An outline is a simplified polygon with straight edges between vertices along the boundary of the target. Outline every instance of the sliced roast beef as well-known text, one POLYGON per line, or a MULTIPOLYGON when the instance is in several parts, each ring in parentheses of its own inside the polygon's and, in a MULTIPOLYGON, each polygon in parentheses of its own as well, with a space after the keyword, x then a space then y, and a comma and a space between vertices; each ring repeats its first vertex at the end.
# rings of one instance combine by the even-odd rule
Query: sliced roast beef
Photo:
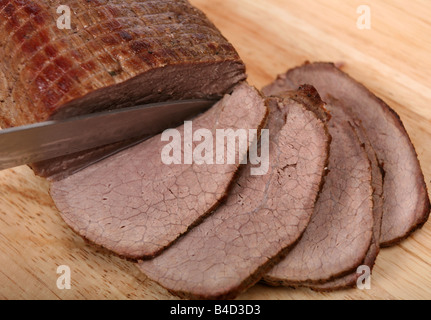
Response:
POLYGON ((360 141, 349 123, 332 116, 328 124, 328 129, 332 139, 328 168, 329 172, 326 178, 325 183, 314 208, 313 216, 301 239, 288 255, 265 276, 265 281, 271 284, 279 284, 292 286, 323 283, 345 275, 356 269, 363 261, 371 245, 373 225, 373 210, 370 163, 360 141))
MULTIPOLYGON (((362 265, 369 267, 370 271, 372 270, 380 248, 380 238, 383 209, 383 178, 374 149, 372 147, 365 132, 359 123, 355 122, 351 115, 346 114, 346 109, 338 106, 339 101, 331 101, 328 108, 331 112, 332 116, 338 119, 342 119, 351 123, 364 147, 370 161, 371 165, 372 180, 371 182, 373 189, 373 217, 374 221, 372 242, 363 262, 362 265)), ((341 289, 355 286, 359 277, 363 273, 355 271, 348 275, 320 285, 315 284, 309 285, 313 290, 320 291, 328 291, 341 289)))
POLYGON ((263 274, 284 256, 286 252, 298 239, 309 222, 318 193, 320 189, 327 162, 330 138, 323 122, 319 120, 313 112, 306 110, 303 105, 291 99, 274 99, 270 101, 269 134, 269 170, 266 175, 253 176, 250 169, 252 165, 246 165, 225 202, 207 219, 156 259, 140 262, 140 268, 146 275, 171 291, 181 296, 210 299, 217 298, 233 298, 259 280, 263 274))
POLYGON ((424 178, 415 150, 399 117, 391 108, 362 85, 357 82, 330 63, 312 63, 293 69, 278 77, 277 81, 267 88, 266 91, 275 92, 295 88, 305 82, 315 86, 324 101, 338 100, 344 108, 349 110, 364 128, 376 154, 381 168, 384 172, 384 196, 382 229, 380 243, 384 246, 392 245, 405 238, 427 221, 430 210, 430 203, 424 178))
MULTIPOLYGON (((382 216, 382 209, 383 178, 378 163, 375 152, 372 147, 360 123, 355 122, 353 117, 344 107, 340 105, 340 101, 333 99, 328 101, 327 108, 330 112, 331 117, 336 118, 331 121, 342 122, 349 122, 363 145, 371 163, 372 175, 371 183, 373 188, 373 222, 374 220, 372 241, 364 260, 362 264, 367 266, 372 270, 376 258, 379 251, 379 244, 382 216)), ((307 286, 319 291, 326 291, 339 289, 354 286, 360 274, 355 271, 353 273, 327 282, 324 284, 316 284, 317 280, 310 283, 305 282, 301 285, 307 286)), ((319 94, 314 87, 307 85, 301 85, 299 92, 295 99, 304 100, 304 97, 312 97, 310 99, 320 99, 319 94)), ((264 90, 267 94, 284 95, 278 88, 272 93, 269 87, 264 90)), ((323 279, 319 281, 325 282, 326 280, 323 279)))
POLYGON ((8 0, 0 2, 0 50, 1 66, 10 92, 0 105, 0 126, 4 128, 53 119, 66 118, 73 115, 84 114, 104 109, 118 108, 146 102, 205 97, 220 98, 231 90, 240 81, 245 79, 245 68, 236 51, 204 14, 184 0, 159 0, 155 1, 133 0, 94 1, 60 0, 19 1, 8 0), (60 17, 56 9, 61 5, 68 5, 71 13, 71 30, 57 28, 57 22, 60 17))
MULTIPOLYGON (((186 148, 194 147, 193 152, 200 143, 195 141, 191 144, 187 137, 201 129, 215 138, 217 130, 254 130, 257 136, 257 129, 264 126, 267 113, 267 108, 259 92, 245 83, 239 85, 232 94, 226 96, 210 110, 192 121, 193 132, 184 132, 185 125, 173 131, 173 137, 181 137, 178 154, 173 146, 162 140, 161 134, 142 143, 95 164, 73 175, 51 185, 51 195, 63 218, 76 232, 93 242, 109 249, 121 256, 133 259, 154 257, 201 220, 214 209, 225 196, 228 188, 239 166, 239 162, 247 155, 247 148, 235 148, 235 164, 227 164, 228 151, 216 159, 218 164, 189 162, 186 148), (169 164, 162 160, 162 152, 166 151, 172 158, 173 163, 169 164)), ((215 142, 210 140, 215 147, 215 142)))
MULTIPOLYGON (((380 250, 380 233, 382 224, 383 202, 382 194, 383 192, 383 178, 379 168, 376 155, 369 142, 367 142, 368 137, 358 134, 361 141, 364 141, 365 149, 371 162, 372 179, 371 182, 373 186, 373 215, 374 221, 373 232, 373 236, 371 240, 371 245, 361 265, 368 267, 371 272, 380 250)), ((362 274, 362 270, 355 270, 350 274, 322 284, 311 284, 305 285, 316 291, 330 291, 343 289, 353 287, 357 284, 358 279, 362 274)), ((361 128, 357 128, 357 134, 361 128)))

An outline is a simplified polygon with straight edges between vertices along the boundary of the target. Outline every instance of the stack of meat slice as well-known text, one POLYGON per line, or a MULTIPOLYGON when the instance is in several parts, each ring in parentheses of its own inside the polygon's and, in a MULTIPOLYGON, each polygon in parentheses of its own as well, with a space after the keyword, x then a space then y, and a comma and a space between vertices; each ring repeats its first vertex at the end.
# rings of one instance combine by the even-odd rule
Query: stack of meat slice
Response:
MULTIPOLYGON (((269 171, 263 175, 251 175, 253 164, 243 166, 234 180, 234 174, 240 165, 166 165, 160 162, 162 142, 158 136, 53 184, 51 194, 67 223, 81 235, 123 256, 139 261, 139 267, 147 276, 181 297, 210 299, 219 298, 233 298, 261 279, 272 285, 303 286, 325 291, 355 286, 359 276, 358 267, 365 265, 372 269, 381 246, 392 244, 406 237, 427 220, 430 208, 426 187, 415 151, 398 117, 390 108, 361 85, 331 64, 315 63, 293 69, 264 89, 265 99, 255 89, 244 83, 240 84, 212 109, 194 120, 195 128, 232 128, 261 128, 269 111, 266 128, 269 132, 269 171)), ((247 155, 237 152, 237 160, 247 155)))
MULTIPOLYGON (((394 111, 367 89, 331 64, 318 63, 310 64, 291 70, 263 90, 264 94, 272 97, 268 127, 272 131, 271 142, 279 140, 280 131, 276 124, 284 118, 274 107, 274 100, 287 106, 286 101, 293 101, 314 112, 315 117, 325 121, 332 140, 329 156, 328 173, 316 203, 309 223, 295 245, 289 247, 281 230, 289 232, 290 228, 279 228, 295 214, 288 213, 289 208, 299 209, 298 205, 287 207, 287 217, 280 217, 278 208, 269 215, 261 215, 262 208, 266 211, 276 204, 285 204, 283 196, 272 197, 265 178, 250 178, 247 171, 243 172, 228 198, 227 202, 218 208, 208 219, 160 256, 150 261, 140 261, 140 267, 148 276, 177 294, 201 298, 232 297, 252 283, 270 265, 287 255, 262 277, 268 284, 309 287, 315 290, 327 291, 354 286, 361 273, 357 272, 360 266, 366 266, 372 269, 381 246, 388 246, 405 238, 425 223, 429 216, 430 206, 427 190, 415 150, 399 118, 394 111), (332 116, 326 118, 324 109, 319 106, 320 92, 327 103, 326 107, 332 116), (256 207, 259 191, 263 194, 268 192, 260 206, 256 207), (266 245, 273 240, 273 231, 279 232, 277 245, 266 245), (266 236, 259 236, 263 226, 269 226, 266 236), (272 255, 281 245, 285 248, 280 255, 272 255), (245 221, 250 227, 244 228, 237 220, 245 221), (302 83, 310 83, 316 86, 318 93, 315 88, 302 83), (291 90, 299 87, 299 91, 292 94, 291 90), (257 183, 261 179, 266 182, 257 183)), ((305 175, 297 181, 297 175, 288 174, 293 180, 281 181, 282 195, 296 199, 303 183, 309 182, 305 175)), ((300 162, 287 166, 279 160, 280 150, 276 152, 271 148, 271 172, 280 172, 280 167, 297 170, 300 162)), ((288 133, 292 140, 301 143, 302 139, 294 133, 288 133)), ((290 122, 288 112, 285 125, 290 122)), ((295 118, 296 125, 301 122, 299 118, 295 118)), ((303 227, 299 220, 296 225, 303 227)), ((316 152, 317 159, 322 156, 316 152)))
POLYGON ((327 104, 334 110, 340 109, 364 129, 367 137, 376 154, 379 166, 384 176, 383 198, 384 196, 382 230, 380 240, 381 246, 388 246, 396 243, 404 239, 426 222, 430 211, 430 203, 424 178, 415 150, 403 125, 398 115, 386 104, 369 91, 366 87, 356 81, 330 63, 308 63, 300 67, 293 69, 282 75, 271 85, 262 91, 269 93, 274 93, 295 88, 302 84, 307 83, 314 86, 327 104))
MULTIPOLYGON (((0 53, 0 126, 5 128, 144 103, 193 98, 210 98, 220 100, 212 109, 193 120, 193 128, 213 139, 219 130, 251 132, 246 148, 224 149, 224 156, 216 161, 200 163, 185 161, 184 148, 176 160, 182 164, 166 164, 161 157, 166 144, 159 135, 75 173, 69 173, 124 145, 112 145, 48 162, 33 165, 35 172, 53 178, 51 194, 63 218, 77 233, 119 255, 139 262, 139 268, 152 279, 181 296, 196 298, 233 298, 261 279, 273 285, 304 286, 319 290, 330 290, 353 286, 357 281, 359 265, 373 267, 380 247, 395 244, 423 225, 428 218, 430 206, 426 185, 415 150, 399 118, 394 111, 367 89, 331 64, 323 63, 307 64, 289 71, 263 90, 264 96, 246 83, 245 67, 234 48, 205 16, 185 0, 41 1, 0 0, 0 53), (255 150, 263 161, 268 150, 268 173, 253 176, 256 163, 241 164, 261 134, 261 149, 255 150), (73 17, 73 32, 56 28, 56 7, 61 4, 70 6, 73 17), (228 155, 236 159, 233 164, 225 160, 228 155)), ((180 139, 188 149, 199 148, 199 143, 186 140, 185 126, 177 128, 180 139)))
MULTIPOLYGON (((302 286, 308 286, 317 289, 332 289, 356 283, 356 270, 359 265, 366 264, 371 268, 377 255, 376 238, 379 239, 381 222, 381 204, 382 176, 377 164, 376 158, 369 143, 362 142, 350 118, 340 110, 327 105, 327 109, 331 112, 331 118, 328 122, 328 129, 332 139, 328 168, 329 172, 318 200, 315 205, 313 216, 303 236, 299 242, 283 261, 273 268, 265 277, 265 281, 273 285, 302 286), (332 281, 342 276, 342 280, 332 281)), ((263 91, 269 95, 284 93, 272 87, 267 87, 263 91)), ((312 95, 319 95, 314 88, 302 85, 312 95)), ((361 135, 362 140, 367 138, 361 135)))
POLYGON ((270 113, 268 127, 270 131, 269 142, 270 169, 266 175, 251 176, 251 165, 246 165, 228 197, 227 201, 202 223, 160 256, 150 261, 141 261, 140 269, 151 278, 178 295, 195 298, 232 298, 259 280, 295 244, 309 223, 326 168, 330 138, 324 124, 313 112, 306 109, 304 105, 290 98, 270 99, 270 113))
MULTIPOLYGON (((372 269, 380 247, 392 245, 405 238, 427 221, 430 210, 430 203, 425 182, 415 150, 399 118, 393 110, 364 87, 330 63, 307 63, 301 67, 293 69, 282 75, 272 84, 263 89, 264 93, 270 95, 278 95, 303 83, 313 84, 328 104, 332 117, 328 125, 333 138, 329 167, 330 171, 324 188, 316 205, 314 216, 302 239, 286 258, 265 276, 265 281, 274 285, 307 286, 317 290, 330 290, 353 286, 359 275, 355 269, 361 265, 366 265, 372 269), (355 220, 358 211, 351 207, 352 200, 360 200, 352 194, 359 191, 359 184, 353 184, 353 189, 348 187, 349 182, 357 183, 364 180, 356 176, 355 181, 348 180, 358 167, 358 163, 349 169, 353 162, 346 151, 339 153, 347 145, 335 128, 342 123, 351 125, 349 137, 359 139, 371 165, 371 186, 373 187, 372 208, 373 225, 370 239, 368 220, 355 220), (363 251, 366 243, 370 244, 367 251, 363 251)), ((364 201, 359 209, 369 205, 364 201)))

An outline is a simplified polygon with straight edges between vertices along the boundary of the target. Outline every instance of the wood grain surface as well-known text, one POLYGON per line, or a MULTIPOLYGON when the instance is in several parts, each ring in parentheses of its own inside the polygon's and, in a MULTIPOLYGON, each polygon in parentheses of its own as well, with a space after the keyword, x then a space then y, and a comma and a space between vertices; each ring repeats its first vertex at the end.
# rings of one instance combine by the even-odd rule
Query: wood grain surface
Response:
MULTIPOLYGON (((431 182, 431 19, 431 0, 398 0, 369 2, 372 22, 370 31, 357 29, 358 5, 367 4, 360 0, 191 0, 193 4, 202 9, 236 47, 247 65, 250 83, 260 88, 274 79, 276 75, 306 61, 332 61, 344 64, 343 69, 366 85, 399 113, 417 150, 429 189, 431 182)), ((172 295, 138 271, 134 263, 123 260, 85 242, 68 228, 60 217, 48 193, 49 183, 43 179, 36 177, 28 167, 24 166, 0 172, 0 299, 176 299, 172 295), (59 265, 68 265, 71 270, 72 285, 70 290, 59 290, 56 284, 58 276, 56 270, 59 265)), ((305 289, 273 288, 258 284, 242 295, 240 299, 431 299, 431 222, 397 247, 382 250, 373 273, 371 290, 352 289, 329 293, 318 293, 305 289)))

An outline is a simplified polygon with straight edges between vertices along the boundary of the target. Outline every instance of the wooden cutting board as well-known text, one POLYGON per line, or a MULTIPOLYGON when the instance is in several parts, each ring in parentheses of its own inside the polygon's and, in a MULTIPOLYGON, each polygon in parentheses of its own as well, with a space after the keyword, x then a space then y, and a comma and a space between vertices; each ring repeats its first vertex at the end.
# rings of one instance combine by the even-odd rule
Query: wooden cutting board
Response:
MULTIPOLYGON (((236 47, 247 65, 250 82, 259 88, 273 80, 276 75, 307 60, 314 61, 320 60, 344 63, 344 70, 366 85, 387 102, 400 114, 416 148, 426 177, 427 185, 431 190, 431 84, 431 0, 371 1, 371 30, 359 30, 357 8, 363 4, 363 0, 192 0, 194 4, 205 12, 236 47)), ((7 299, 175 299, 172 295, 139 272, 133 263, 122 260, 101 249, 88 244, 70 230, 61 219, 48 193, 49 184, 43 179, 36 177, 27 166, 0 172, 0 298, 7 299), (62 264, 71 267, 71 290, 59 290, 56 284, 58 276, 56 268, 62 264)), ((382 250, 373 273, 371 290, 346 290, 333 293, 316 293, 306 289, 271 288, 258 284, 239 298, 248 299, 431 299, 431 222, 410 238, 394 248, 382 250)))

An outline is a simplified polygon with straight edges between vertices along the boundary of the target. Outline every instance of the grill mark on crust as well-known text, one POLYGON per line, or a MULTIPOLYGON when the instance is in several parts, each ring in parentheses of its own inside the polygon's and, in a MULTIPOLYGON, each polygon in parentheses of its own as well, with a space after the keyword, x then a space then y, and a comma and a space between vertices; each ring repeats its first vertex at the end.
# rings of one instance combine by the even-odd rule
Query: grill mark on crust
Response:
MULTIPOLYGON (((20 119, 11 119, 4 121, 15 125, 44 120, 50 112, 59 106, 98 89, 117 83, 121 83, 141 73, 137 70, 163 66, 159 58, 168 55, 167 61, 172 64, 184 58, 184 54, 191 61, 196 61, 196 57, 203 54, 208 61, 219 62, 224 58, 239 59, 235 51, 203 13, 193 7, 186 1, 159 1, 145 2, 127 1, 131 8, 121 11, 124 1, 101 1, 89 3, 69 0, 67 4, 72 6, 72 13, 78 17, 84 16, 111 26, 115 26, 115 16, 132 15, 133 21, 140 21, 135 31, 149 30, 153 36, 152 43, 154 53, 132 54, 130 58, 120 52, 124 41, 119 32, 127 39, 129 30, 120 30, 125 28, 121 25, 119 30, 106 28, 106 32, 101 34, 92 32, 98 28, 83 28, 87 22, 72 19, 72 23, 78 23, 77 33, 71 34, 57 30, 55 26, 58 14, 54 14, 55 4, 64 4, 57 0, 49 2, 53 7, 46 7, 44 1, 39 2, 35 8, 30 8, 27 4, 32 5, 34 1, 18 2, 9 1, 1 8, 3 13, 8 12, 19 28, 14 28, 9 35, 9 39, 14 39, 18 45, 12 45, 13 41, 9 41, 3 51, 10 52, 13 64, 9 64, 10 68, 19 70, 18 76, 6 75, 11 86, 23 88, 34 87, 20 98, 21 105, 20 119), (156 39, 154 35, 163 34, 164 27, 171 29, 174 34, 184 39, 175 45, 163 46, 163 37, 156 39), (66 45, 61 46, 55 57, 47 55, 43 52, 52 49, 51 45, 61 43, 63 39, 79 39, 78 51, 66 45), (194 39, 191 46, 186 46, 185 35, 181 31, 180 26, 186 26, 194 39), (65 70, 54 65, 56 59, 64 59, 71 65, 65 70), (21 49, 33 41, 38 44, 28 53, 24 53, 21 49), (33 20, 38 19, 33 13, 43 16, 43 25, 37 27, 33 20), (44 34, 50 38, 49 43, 42 43, 37 34, 44 34), (220 45, 219 49, 211 47, 211 36, 220 45), (84 54, 82 58, 69 59, 69 54, 74 52, 80 56, 84 54), (49 81, 43 79, 42 75, 48 71, 49 81), (37 88, 36 81, 44 88, 41 93, 37 88), (203 33, 207 37, 199 37, 198 32, 203 33), (217 57, 215 50, 220 52, 221 57, 217 57), (20 81, 26 82, 18 87, 20 81), (122 68, 123 63, 129 67, 122 68), (32 68, 37 71, 29 73, 32 68), (114 77, 109 73, 115 73, 114 77), (55 78, 50 76, 56 74, 55 78)), ((4 28, 7 21, 2 24, 4 28)), ((137 40, 142 39, 142 34, 137 40)))

